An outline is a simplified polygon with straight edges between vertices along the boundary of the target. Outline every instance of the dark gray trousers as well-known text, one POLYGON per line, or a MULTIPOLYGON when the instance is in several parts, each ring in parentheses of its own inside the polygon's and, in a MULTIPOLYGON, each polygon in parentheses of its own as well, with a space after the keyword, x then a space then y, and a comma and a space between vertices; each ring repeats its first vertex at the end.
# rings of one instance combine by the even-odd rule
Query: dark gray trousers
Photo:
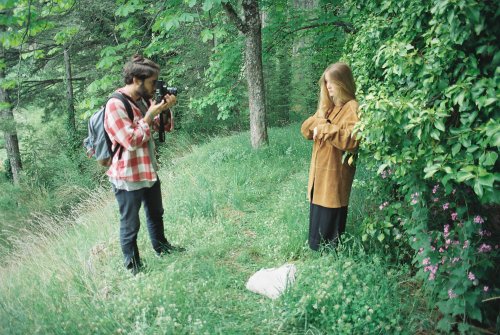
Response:
POLYGON ((159 180, 151 187, 133 191, 119 190, 114 187, 113 188, 119 207, 120 213, 120 239, 121 247, 124 258, 124 264, 126 268, 140 267, 141 265, 137 243, 137 236, 140 228, 139 211, 143 203, 144 205, 148 231, 153 248, 157 253, 161 253, 169 244, 164 234, 164 229, 163 216, 164 210, 162 204, 160 181, 159 180))

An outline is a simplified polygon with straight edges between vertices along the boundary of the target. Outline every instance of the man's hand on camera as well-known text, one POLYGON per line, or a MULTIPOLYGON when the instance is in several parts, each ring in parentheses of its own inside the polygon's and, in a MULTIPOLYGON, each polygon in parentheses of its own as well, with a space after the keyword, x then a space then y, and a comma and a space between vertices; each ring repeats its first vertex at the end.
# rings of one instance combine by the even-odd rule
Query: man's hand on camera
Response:
POLYGON ((151 125, 155 117, 161 113, 162 112, 172 107, 176 102, 176 97, 177 96, 173 95, 166 94, 163 98, 158 104, 154 101, 153 101, 149 109, 144 117, 144 121, 145 121, 150 125, 151 125))
POLYGON ((163 101, 167 107, 163 110, 165 110, 172 107, 176 102, 176 97, 177 96, 173 95, 166 94, 163 98, 162 102, 163 101))

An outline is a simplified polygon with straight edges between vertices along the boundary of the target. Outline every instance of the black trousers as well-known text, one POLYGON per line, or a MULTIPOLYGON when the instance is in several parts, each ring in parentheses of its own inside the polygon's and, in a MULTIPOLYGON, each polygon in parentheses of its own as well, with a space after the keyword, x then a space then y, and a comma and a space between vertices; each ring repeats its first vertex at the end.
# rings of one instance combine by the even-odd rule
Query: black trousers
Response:
POLYGON ((137 236, 140 228, 139 211, 143 203, 144 205, 147 226, 151 242, 154 250, 158 253, 162 252, 170 245, 165 237, 164 233, 163 212, 162 199, 160 181, 158 180, 152 187, 139 189, 134 191, 119 190, 113 187, 120 211, 120 239, 121 247, 124 258, 124 265, 128 268, 139 267, 141 264, 137 242, 137 236))
POLYGON ((347 206, 338 208, 329 208, 317 205, 316 205, 311 202, 310 207, 309 237, 308 239, 309 245, 312 250, 318 250, 322 244, 326 246, 335 247, 341 234, 345 232, 346 221, 348 208, 347 206))

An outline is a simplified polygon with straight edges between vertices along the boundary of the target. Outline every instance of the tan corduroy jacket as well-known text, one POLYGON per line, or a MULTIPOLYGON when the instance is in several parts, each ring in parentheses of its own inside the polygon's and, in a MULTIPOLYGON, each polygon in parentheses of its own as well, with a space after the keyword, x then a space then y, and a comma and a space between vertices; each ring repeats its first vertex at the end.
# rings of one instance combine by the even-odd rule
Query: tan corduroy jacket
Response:
POLYGON ((313 145, 312 156, 310 168, 308 187, 308 199, 311 200, 311 191, 314 187, 312 198, 313 204, 329 208, 340 208, 348 205, 350 193, 355 172, 355 167, 348 164, 347 160, 342 164, 342 157, 345 151, 353 152, 358 148, 359 142, 352 133, 354 125, 359 121, 357 111, 359 106, 357 100, 352 100, 341 106, 336 106, 327 118, 319 116, 317 113, 303 122, 301 132, 306 139, 312 140, 314 128, 318 126, 318 135, 313 145))

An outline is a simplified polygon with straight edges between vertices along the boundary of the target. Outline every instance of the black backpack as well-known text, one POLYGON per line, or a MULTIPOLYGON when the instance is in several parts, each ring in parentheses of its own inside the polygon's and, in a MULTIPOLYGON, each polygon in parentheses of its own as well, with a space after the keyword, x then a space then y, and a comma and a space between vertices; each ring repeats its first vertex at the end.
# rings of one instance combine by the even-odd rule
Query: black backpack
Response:
MULTIPOLYGON (((118 144, 113 152, 112 147, 112 142, 104 127, 104 120, 106 104, 90 117, 88 124, 88 137, 84 139, 83 144, 86 149, 87 156, 90 158, 94 157, 100 165, 107 166, 111 165, 112 159, 117 152, 120 151, 120 157, 122 146, 118 144)), ((132 108, 127 98, 122 94, 114 92, 108 100, 112 98, 117 98, 124 104, 128 116, 132 121, 134 118, 132 108)))

